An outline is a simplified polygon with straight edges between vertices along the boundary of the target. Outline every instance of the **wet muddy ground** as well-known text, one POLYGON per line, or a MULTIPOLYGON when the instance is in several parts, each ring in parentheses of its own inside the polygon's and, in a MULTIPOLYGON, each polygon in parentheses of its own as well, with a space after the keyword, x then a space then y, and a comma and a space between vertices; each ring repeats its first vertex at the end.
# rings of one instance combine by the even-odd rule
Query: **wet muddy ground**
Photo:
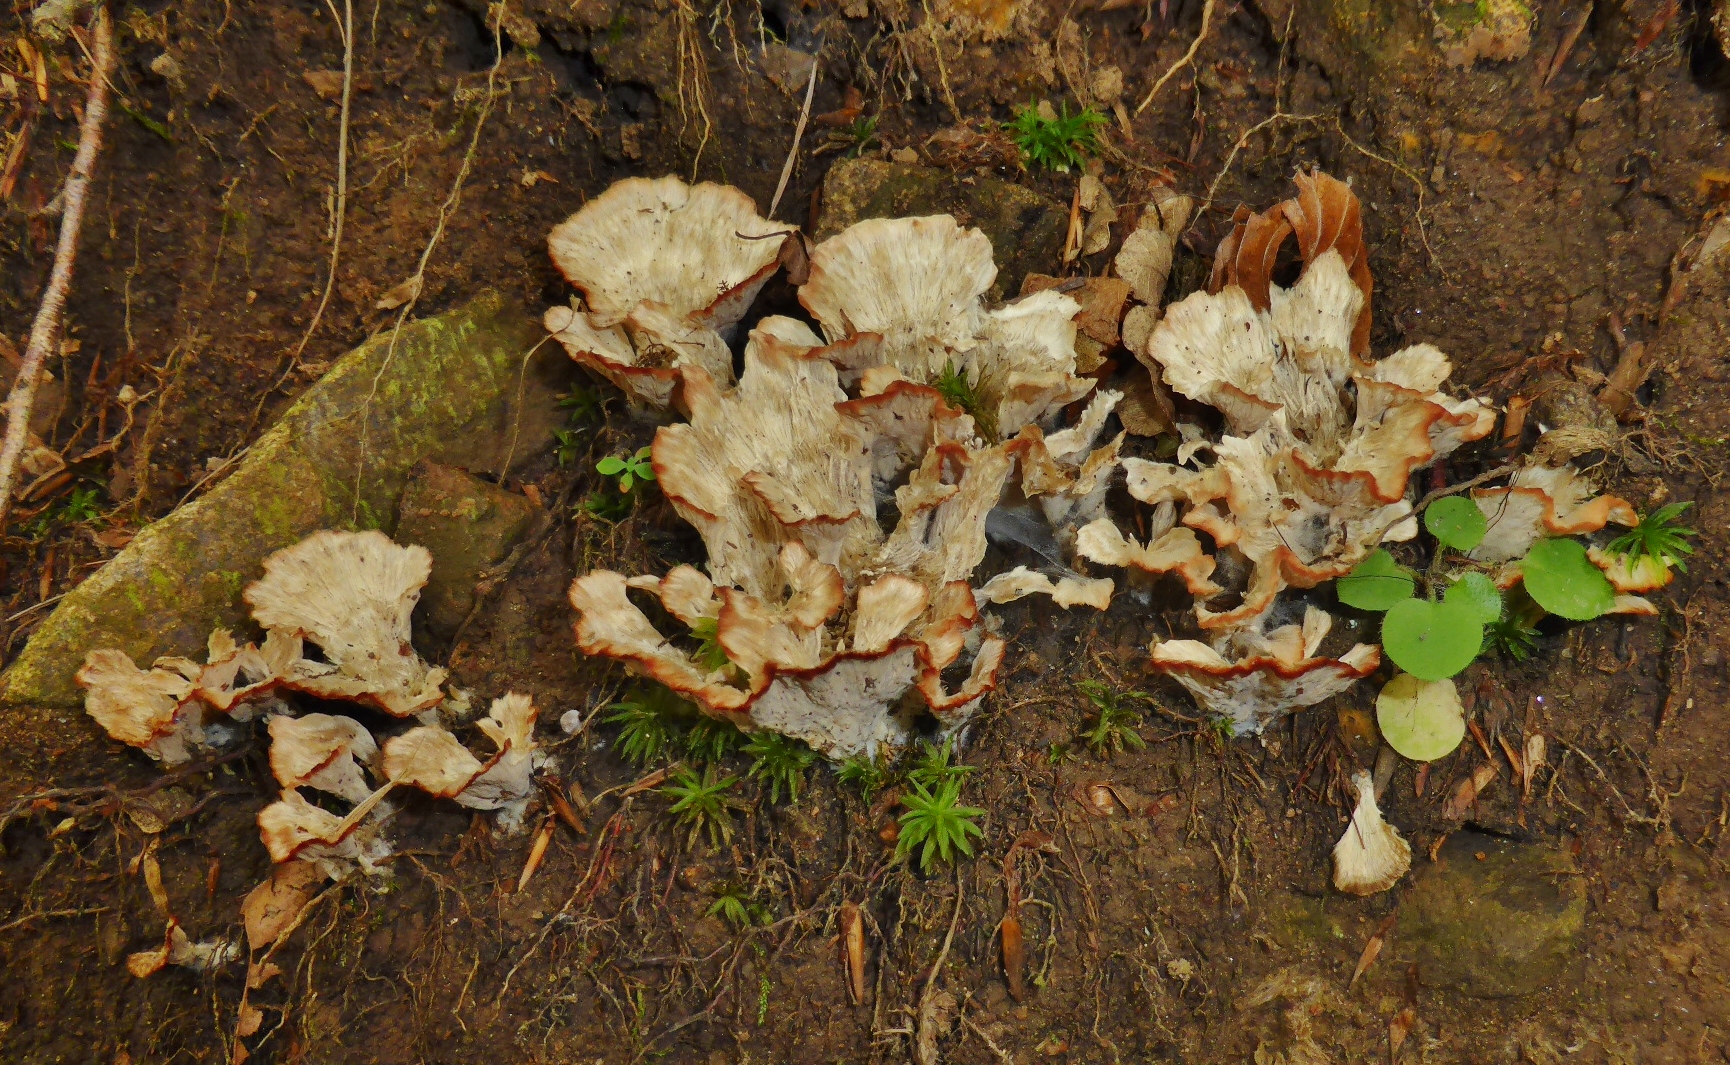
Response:
MULTIPOLYGON (((1730 191, 1725 64, 1702 6, 1653 0, 1537 4, 1529 55, 1453 68, 1434 44, 1427 7, 1318 0, 1207 4, 1208 36, 1144 109, 1137 106, 1203 30, 1201 2, 1046 6, 1035 0, 693 5, 665 0, 511 0, 494 21, 473 1, 356 5, 350 145, 338 198, 342 5, 175 1, 126 7, 114 114, 75 281, 70 334, 37 430, 52 448, 77 455, 118 431, 122 387, 148 396, 119 444, 20 506, 0 558, 8 658, 53 604, 143 525, 202 492, 333 359, 392 323, 424 258, 416 316, 496 288, 534 311, 569 295, 543 251, 546 230, 620 176, 672 174, 733 183, 769 207, 802 105, 801 55, 818 55, 813 115, 841 112, 856 89, 872 140, 817 123, 807 131, 776 218, 814 227, 826 169, 855 151, 1018 182, 1068 207, 1078 178, 1010 166, 993 131, 1030 99, 1111 104, 1095 75, 1121 70, 1123 117, 1108 128, 1103 177, 1119 204, 1139 205, 1158 182, 1211 202, 1189 237, 1191 285, 1238 203, 1271 204, 1301 165, 1349 179, 1363 201, 1375 286, 1374 351, 1430 340, 1455 357, 1462 383, 1503 400, 1550 374, 1607 374, 1622 350, 1608 323, 1660 354, 1638 418, 1594 472, 1635 504, 1694 499, 1698 561, 1657 599, 1662 617, 1547 627, 1531 660, 1475 665, 1463 684, 1486 731, 1549 736, 1551 763, 1523 790, 1496 748, 1469 741, 1418 784, 1404 765, 1382 804, 1418 852, 1412 879, 1367 900, 1332 891, 1327 855, 1345 823, 1345 774, 1375 757, 1362 743, 1371 684, 1255 740, 1221 741, 1180 691, 1146 672, 1146 644, 1180 617, 1178 596, 1120 597, 1107 615, 1003 608, 1013 657, 967 737, 968 801, 987 810, 977 857, 926 878, 893 863, 880 831, 894 818, 819 768, 797 804, 754 797, 730 846, 686 846, 654 793, 619 797, 636 775, 601 724, 554 740, 590 806, 583 835, 561 828, 527 890, 514 891, 529 844, 430 800, 401 814, 389 876, 327 891, 285 945, 249 1052, 256 1061, 905 1061, 926 1029, 943 1061, 1710 1062, 1730 1045, 1730 949, 1720 841, 1726 825, 1729 499, 1720 488, 1730 427, 1724 279, 1687 266, 1730 191), (1141 749, 1101 759, 1085 748, 1084 677, 1150 693, 1141 749), (998 960, 1009 845, 1031 830, 1049 834, 1057 852, 1021 858, 1028 992, 1011 999, 998 960), (863 908, 868 994, 851 1002, 838 949, 840 906, 863 908), (1501 774, 1463 819, 1443 818, 1445 799, 1486 760, 1501 774), (743 933, 707 913, 723 890, 743 890, 765 909, 743 933), (344 225, 327 302, 334 214, 340 198, 344 225), (1354 983, 1366 942, 1386 945, 1354 983), (1535 935, 1543 957, 1508 952, 1535 935)), ((252 818, 274 793, 260 743, 218 767, 169 779, 73 713, 8 709, 0 717, 0 1056, 9 1061, 218 1062, 232 1054, 241 969, 132 978, 123 963, 161 928, 136 864, 149 839, 183 919, 198 937, 238 933, 240 900, 269 870, 252 818), (170 795, 171 825, 149 838, 130 809, 170 795)), ((531 690, 550 720, 610 702, 627 679, 575 654, 565 588, 597 564, 646 573, 699 557, 700 545, 652 495, 618 525, 564 510, 440 660, 479 695, 531 690)), ((52 259, 49 204, 75 142, 81 63, 48 49, 49 101, 33 108, 23 167, 0 224, 0 336, 22 340, 52 259)), ((572 456, 540 455, 517 484, 567 506, 595 490, 594 459, 646 444, 653 430, 612 401, 572 456)), ((1071 263, 1068 273, 1101 273, 1110 251, 1071 263)))

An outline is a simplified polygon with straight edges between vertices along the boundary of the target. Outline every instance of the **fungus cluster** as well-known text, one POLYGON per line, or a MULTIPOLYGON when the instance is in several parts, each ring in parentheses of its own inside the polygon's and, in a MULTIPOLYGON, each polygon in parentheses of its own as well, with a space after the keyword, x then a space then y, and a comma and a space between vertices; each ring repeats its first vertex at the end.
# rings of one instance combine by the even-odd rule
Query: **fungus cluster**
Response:
POLYGON ((231 725, 266 718, 270 767, 282 793, 258 815, 262 839, 276 863, 300 857, 334 877, 357 866, 370 871, 390 850, 381 830, 392 809, 384 800, 394 786, 411 786, 477 809, 502 810, 507 826, 520 816, 531 791, 535 707, 526 695, 506 694, 477 725, 496 749, 483 761, 436 721, 446 673, 422 661, 410 643, 411 615, 432 567, 429 553, 422 547, 397 545, 382 533, 324 531, 267 558, 263 577, 246 588, 243 596, 265 633, 262 643, 239 645, 225 629, 212 633, 204 665, 184 658, 161 658, 145 671, 120 650, 92 650, 76 679, 86 690, 86 710, 113 737, 173 766, 241 734, 231 725), (298 710, 295 695, 349 704, 380 722, 370 727, 352 716, 298 710), (375 736, 403 720, 416 720, 417 727, 383 738, 375 736), (306 791, 329 797, 322 805, 307 798, 306 791))
POLYGON ((671 307, 684 323, 734 326, 775 262, 774 225, 744 210, 737 191, 664 179, 622 181, 554 230, 549 242, 554 261, 583 296, 581 306, 549 310, 546 323, 575 359, 622 385, 636 403, 685 416, 657 432, 652 451, 657 482, 678 514, 699 532, 707 552, 706 573, 684 565, 662 576, 593 572, 570 589, 581 649, 623 661, 718 717, 748 729, 771 728, 837 757, 905 741, 916 719, 929 714, 943 730, 958 727, 995 683, 1005 644, 981 625, 980 599, 1002 602, 1038 591, 1064 604, 1108 604, 1111 581, 1021 569, 973 587, 985 553, 987 517, 1014 493, 1060 541, 1073 541, 1076 522, 1099 516, 1116 459, 1115 446, 1093 449, 1118 394, 1093 395, 1078 426, 1053 433, 1065 407, 1090 397, 1095 382, 1076 373, 1076 300, 1050 290, 992 309, 983 301, 996 276, 989 240, 946 216, 864 221, 810 249, 797 295, 809 319, 765 316, 748 331, 737 382, 723 344, 711 359, 631 331, 600 332, 626 308, 671 307), (686 632, 662 632, 643 611, 650 602, 686 632), (629 245, 632 255, 610 260, 593 249, 629 245), (699 287, 668 275, 681 272, 705 279, 699 287), (723 657, 702 653, 693 633, 723 657))

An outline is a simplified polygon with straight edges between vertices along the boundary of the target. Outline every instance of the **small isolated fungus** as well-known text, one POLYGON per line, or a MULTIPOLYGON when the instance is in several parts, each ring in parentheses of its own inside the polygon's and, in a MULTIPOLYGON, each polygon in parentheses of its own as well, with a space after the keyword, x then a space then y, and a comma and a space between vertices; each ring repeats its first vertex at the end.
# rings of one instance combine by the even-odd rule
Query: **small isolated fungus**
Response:
POLYGON ((348 717, 322 714, 308 714, 301 717, 273 716, 268 724, 271 741, 269 756, 273 775, 283 788, 310 787, 358 804, 367 798, 372 791, 362 767, 371 765, 378 752, 374 738, 360 723, 348 717))
POLYGON ((546 312, 545 323, 576 361, 618 385, 633 400, 661 410, 671 405, 680 367, 698 366, 723 383, 732 381, 732 358, 725 339, 777 267, 781 241, 773 239, 785 229, 760 217, 748 195, 731 187, 708 183, 689 186, 672 176, 655 179, 632 178, 616 183, 550 232, 548 244, 553 263, 582 294, 586 307, 555 307, 546 312))
POLYGON ((1385 821, 1376 802, 1372 775, 1367 771, 1358 771, 1351 779, 1357 794, 1357 804, 1345 832, 1333 850, 1335 887, 1343 892, 1362 897, 1390 889, 1410 868, 1411 856, 1410 846, 1392 825, 1385 821))
POLYGON ((167 922, 163 945, 159 947, 130 954, 125 964, 132 977, 143 979, 171 965, 187 968, 195 972, 202 972, 224 965, 242 956, 239 944, 223 939, 194 942, 175 918, 170 917, 167 922))
POLYGON ((314 696, 369 705, 397 717, 407 717, 437 705, 444 698, 440 687, 447 673, 422 661, 411 646, 411 615, 430 572, 431 556, 422 546, 398 546, 381 532, 321 531, 265 559, 265 576, 243 592, 256 620, 268 630, 279 630, 319 647, 323 661, 302 656, 286 663, 281 686, 314 696))

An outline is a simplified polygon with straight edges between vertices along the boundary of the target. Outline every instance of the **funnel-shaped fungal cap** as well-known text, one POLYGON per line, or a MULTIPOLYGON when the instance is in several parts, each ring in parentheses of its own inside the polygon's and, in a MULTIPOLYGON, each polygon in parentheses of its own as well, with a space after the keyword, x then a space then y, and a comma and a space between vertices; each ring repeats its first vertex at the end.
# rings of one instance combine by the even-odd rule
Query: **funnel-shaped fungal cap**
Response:
POLYGON ((189 760, 193 748, 203 745, 202 708, 188 699, 194 689, 197 666, 187 662, 188 671, 157 667, 147 671, 139 669, 129 656, 118 650, 103 649, 89 652, 74 680, 86 690, 85 710, 113 739, 141 749, 166 765, 178 765, 189 760))
POLYGON ((736 324, 775 268, 785 227, 759 217, 752 199, 737 188, 704 182, 690 187, 674 176, 656 179, 632 178, 617 182, 551 231, 547 242, 554 265, 581 293, 599 328, 619 324, 645 301, 659 304, 676 317, 695 316, 715 328, 736 324))
POLYGON ((290 633, 321 648, 325 662, 299 658, 289 664, 284 686, 322 698, 364 703, 397 717, 407 717, 440 703, 445 670, 430 667, 418 657, 410 642, 410 617, 432 567, 430 554, 420 546, 398 546, 382 533, 322 531, 265 559, 265 576, 247 588, 244 596, 260 625, 290 633))
POLYGON ((1411 848, 1394 827, 1384 820, 1375 799, 1373 780, 1370 772, 1360 771, 1353 776, 1352 783, 1357 795, 1357 804, 1345 832, 1333 850, 1334 884, 1340 891, 1361 896, 1373 894, 1389 889, 1410 869, 1411 848))
POLYGON ((1378 647, 1358 643, 1339 659, 1316 657, 1322 640, 1332 624, 1328 614, 1310 607, 1302 623, 1285 625, 1265 634, 1255 627, 1242 629, 1221 642, 1230 659, 1221 650, 1200 641, 1164 641, 1152 647, 1153 669, 1170 675, 1191 692, 1203 709, 1216 717, 1231 721, 1237 734, 1257 733, 1292 709, 1312 705, 1341 692, 1374 671, 1381 661, 1378 647))
POLYGON ((281 715, 270 718, 270 762, 273 774, 280 785, 287 789, 311 787, 359 804, 372 792, 362 767, 371 764, 379 751, 371 735, 359 722, 347 717, 322 714, 309 714, 298 718, 281 715))
POLYGON ((1638 523, 1638 516, 1628 502, 1616 496, 1600 496, 1592 483, 1567 464, 1556 468, 1536 466, 1517 471, 1510 479, 1507 487, 1472 490, 1472 497, 1485 517, 1488 529, 1483 541, 1467 556, 1481 562, 1505 562, 1523 557, 1538 540, 1547 536, 1569 536, 1598 531, 1610 522, 1630 527, 1638 523))

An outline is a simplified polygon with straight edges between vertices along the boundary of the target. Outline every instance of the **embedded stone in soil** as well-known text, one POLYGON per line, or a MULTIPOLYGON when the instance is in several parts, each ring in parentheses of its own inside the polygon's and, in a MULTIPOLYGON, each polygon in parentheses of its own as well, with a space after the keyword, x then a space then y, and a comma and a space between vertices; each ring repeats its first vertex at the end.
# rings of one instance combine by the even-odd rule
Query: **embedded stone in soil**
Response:
POLYGON ((1585 880, 1567 854, 1546 845, 1519 842, 1468 831, 1455 834, 1444 844, 1436 862, 1424 870, 1401 904, 1395 940, 1401 953, 1415 957, 1423 984, 1451 988, 1476 997, 1500 998, 1532 994, 1559 980, 1576 960, 1586 912, 1585 880))
POLYGON ((401 500, 395 538, 400 543, 421 545, 431 552, 434 565, 417 607, 416 628, 443 640, 453 636, 474 605, 477 584, 486 569, 501 562, 526 532, 537 510, 525 496, 505 490, 461 470, 436 463, 422 462, 414 468, 401 500))
POLYGON ((821 241, 864 219, 950 214, 963 226, 978 228, 989 238, 999 270, 989 295, 996 300, 1020 289, 1023 276, 1051 269, 1061 258, 1068 225, 1068 212, 1062 205, 1022 186, 987 177, 972 178, 966 182, 949 170, 856 158, 835 164, 825 177, 816 239, 821 241))
POLYGON ((263 557, 322 528, 377 528, 392 532, 401 494, 416 463, 429 458, 492 474, 519 465, 549 446, 562 417, 556 399, 575 372, 563 353, 543 345, 527 367, 524 359, 544 334, 528 313, 495 294, 487 294, 456 310, 406 326, 393 342, 388 332, 345 355, 256 440, 234 474, 198 499, 143 529, 127 547, 67 596, 30 639, 1 681, 0 704, 70 708, 82 701, 72 677, 91 648, 118 648, 143 665, 162 655, 201 655, 211 629, 224 626, 244 631, 249 624, 239 593, 259 575, 263 557))

